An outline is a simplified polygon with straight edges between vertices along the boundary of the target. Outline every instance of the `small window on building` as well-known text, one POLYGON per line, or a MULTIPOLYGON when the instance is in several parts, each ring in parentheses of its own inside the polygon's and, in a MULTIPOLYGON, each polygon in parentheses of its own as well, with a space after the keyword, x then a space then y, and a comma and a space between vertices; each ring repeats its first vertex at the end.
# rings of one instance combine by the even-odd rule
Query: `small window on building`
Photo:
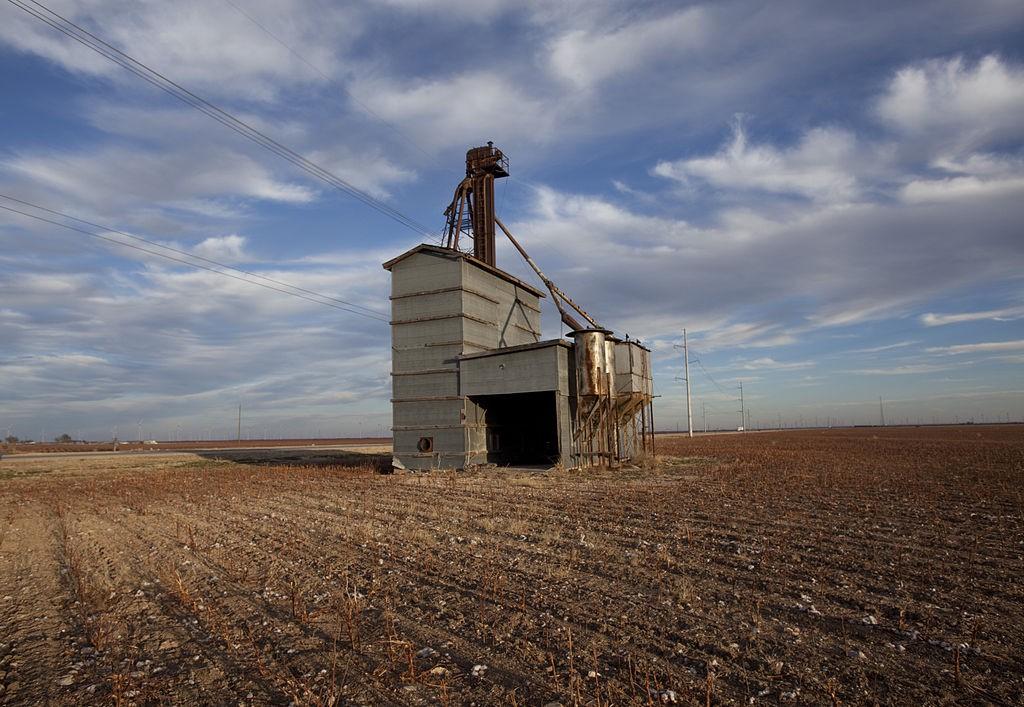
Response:
POLYGON ((433 451, 433 437, 421 437, 417 444, 417 449, 422 453, 429 453, 433 451))

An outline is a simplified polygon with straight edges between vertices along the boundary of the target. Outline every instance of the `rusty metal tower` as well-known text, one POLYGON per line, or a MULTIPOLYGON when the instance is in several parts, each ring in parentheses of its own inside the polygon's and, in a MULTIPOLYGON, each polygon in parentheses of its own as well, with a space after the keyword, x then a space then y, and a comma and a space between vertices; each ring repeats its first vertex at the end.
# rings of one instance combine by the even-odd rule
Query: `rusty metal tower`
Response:
POLYGON ((458 250, 461 235, 471 236, 473 241, 473 257, 489 265, 495 266, 495 216, 494 187, 495 179, 509 176, 508 160, 501 150, 494 147, 491 141, 485 146, 468 149, 466 157, 466 177, 456 188, 453 200, 446 210, 445 247, 458 250))

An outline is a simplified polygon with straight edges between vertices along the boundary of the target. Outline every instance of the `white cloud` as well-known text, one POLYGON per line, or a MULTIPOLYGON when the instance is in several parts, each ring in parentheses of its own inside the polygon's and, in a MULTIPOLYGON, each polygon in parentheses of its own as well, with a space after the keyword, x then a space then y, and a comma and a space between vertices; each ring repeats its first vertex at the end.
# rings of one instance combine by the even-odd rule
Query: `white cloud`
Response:
MULTIPOLYGON (((120 0, 55 0, 49 3, 57 12, 125 52, 189 88, 215 93, 265 100, 295 82, 321 81, 319 74, 227 3, 211 3, 200 0, 180 0, 173 3, 120 0)), ((311 64, 331 75, 340 70, 339 52, 345 50, 363 26, 358 12, 351 9, 304 0, 263 1, 246 3, 244 10, 289 45, 298 49, 311 64)), ((119 66, 65 37, 26 13, 9 9, 0 25, 0 40, 18 49, 46 57, 71 72, 102 75, 121 80, 138 81, 119 66)))
POLYGON ((974 176, 939 179, 915 179, 906 184, 901 191, 901 198, 908 203, 940 203, 955 200, 960 201, 988 197, 1004 197, 1024 193, 1024 174, 1013 178, 997 179, 981 179, 974 176))
POLYGON ((931 176, 910 178, 899 192, 902 200, 908 203, 938 203, 954 200, 974 200, 984 198, 1004 198, 1024 191, 1024 159, 983 152, 973 152, 958 154, 950 151, 948 145, 937 145, 938 155, 930 161, 933 170, 944 172, 951 176, 939 177, 931 176))
POLYGON ((739 367, 745 370, 759 370, 763 369, 780 370, 794 370, 810 368, 816 365, 814 361, 803 361, 783 362, 777 361, 769 356, 759 358, 740 363, 739 367))
MULTIPOLYGON (((717 188, 718 209, 708 229, 715 245, 692 238, 689 251, 675 253, 691 269, 704 259, 712 263, 730 251, 745 264, 744 277, 778 285, 778 295, 788 288, 792 297, 817 299, 803 314, 803 324, 784 327, 788 333, 823 327, 845 326, 904 314, 955 281, 977 283, 1013 276, 1010 261, 1021 265, 1017 219, 1023 216, 1024 161, 1000 153, 953 149, 948 140, 926 141, 910 161, 903 147, 917 139, 900 133, 866 140, 845 129, 822 127, 809 129, 790 147, 751 143, 742 122, 737 121, 732 139, 713 154, 657 163, 652 172, 690 187, 705 183, 717 188), (767 199, 764 194, 800 195, 811 200, 810 204, 767 199), (993 267, 1000 272, 984 276, 981 271, 993 267), (949 175, 936 178, 935 170, 949 175), (921 174, 922 164, 931 169, 921 174)), ((971 70, 969 78, 999 70, 1014 77, 1024 76, 1023 70, 989 60, 971 70)), ((943 66, 966 72, 955 60, 943 66)))
POLYGON ((248 257, 245 251, 246 237, 233 234, 231 235, 207 238, 191 249, 196 254, 214 260, 234 262, 244 261, 248 257))
MULTIPOLYGON (((825 304, 817 311, 807 316, 807 321, 814 327, 830 327, 847 326, 868 321, 884 319, 899 315, 917 300, 926 296, 929 290, 919 282, 919 286, 926 288, 922 291, 915 292, 913 288, 903 288, 895 286, 888 290, 888 297, 873 293, 864 288, 854 287, 851 298, 846 300, 838 299, 825 304)), ((861 252, 857 254, 863 258, 869 254, 861 252)), ((848 288, 854 283, 847 283, 848 288)), ((885 265, 879 262, 880 268, 885 265)))
POLYGON ((94 366, 107 365, 109 362, 104 358, 95 355, 68 353, 66 354, 57 354, 34 357, 38 360, 54 364, 61 364, 75 366, 94 366))
POLYGON ((1024 317, 1024 306, 1018 306, 991 310, 948 314, 926 313, 920 316, 921 323, 929 327, 940 326, 979 320, 1012 321, 1024 317))
MULTIPOLYGON (((217 422, 224 400, 244 397, 250 416, 277 424, 289 419, 312 419, 327 432, 356 431, 356 422, 343 420, 345 408, 362 409, 366 415, 386 411, 388 386, 387 325, 210 273, 155 262, 111 272, 105 262, 77 254, 66 258, 81 272, 73 274, 34 273, 30 262, 14 277, 0 277, 0 299, 18 318, 0 318, 5 328, 4 397, 0 410, 11 425, 36 416, 60 425, 88 426, 99 420, 127 423, 144 416, 148 424, 181 424, 192 432, 217 422), (324 391, 323 380, 331 380, 330 391, 324 391)), ((274 266, 248 266, 257 273, 368 306, 386 301, 386 279, 382 279, 376 252, 352 252, 347 264, 274 266)), ((200 248, 210 255, 243 248, 238 236, 208 239, 200 248)), ((59 257, 39 266, 50 272, 67 261, 59 257)))
POLYGON ((892 344, 851 350, 847 353, 876 353, 911 346, 919 342, 915 340, 909 340, 907 341, 903 341, 892 344))
POLYGON ((624 195, 638 200, 646 204, 655 204, 659 201, 657 195, 654 193, 633 188, 622 180, 614 179, 611 182, 614 189, 618 192, 624 195))
POLYGON ((846 372, 855 375, 874 376, 922 375, 938 372, 952 368, 952 366, 945 365, 925 364, 915 364, 913 365, 896 365, 891 367, 850 370, 846 372))
POLYGON ((554 119, 546 105, 500 74, 489 71, 473 71, 424 81, 358 80, 351 91, 375 113, 391 123, 398 125, 418 143, 434 148, 475 145, 500 136, 505 145, 511 140, 543 141, 549 138, 554 119))
POLYGON ((446 21, 456 20, 472 23, 485 23, 493 20, 495 16, 508 9, 508 5, 502 0, 383 0, 388 4, 404 11, 443 16, 446 21))
POLYGON ((816 128, 805 133, 797 144, 787 149, 779 149, 770 145, 750 145, 743 123, 737 120, 732 140, 714 155, 658 163, 652 172, 656 175, 683 182, 693 178, 700 179, 718 187, 736 190, 757 190, 774 193, 795 194, 822 200, 845 200, 855 197, 858 191, 857 175, 852 171, 866 147, 858 145, 852 133, 834 128, 816 128))
MULTIPOLYGON (((292 149, 356 187, 382 199, 389 197, 388 187, 395 184, 407 183, 415 178, 415 172, 396 163, 393 155, 387 155, 376 145, 363 143, 355 136, 343 131, 338 134, 331 124, 310 123, 292 120, 267 120, 258 115, 242 115, 244 121, 276 139, 288 144, 292 149)), ((117 138, 129 138, 143 146, 144 153, 156 155, 160 152, 183 153, 182 144, 190 146, 184 152, 201 165, 211 159, 225 163, 223 143, 237 144, 236 137, 200 113, 186 108, 145 109, 134 105, 104 102, 90 102, 85 109, 85 118, 96 127, 117 138)), ((252 150, 246 159, 258 160, 264 170, 285 169, 294 174, 299 172, 271 153, 252 150)), ((243 142, 240 147, 249 149, 243 142)))
MULTIPOLYGON (((596 197, 539 188, 529 216, 512 224, 513 231, 558 283, 602 319, 610 327, 626 321, 630 333, 653 339, 684 326, 696 332, 695 318, 711 325, 707 341, 717 348, 745 345, 780 346, 793 343, 801 333, 825 327, 845 326, 907 314, 949 288, 1015 277, 1024 265, 1017 223, 1024 215, 1024 205, 978 199, 966 203, 908 206, 895 202, 843 204, 800 203, 785 209, 760 203, 713 212, 709 225, 698 228, 683 220, 651 216, 596 197)), ((501 254, 503 264, 516 256, 501 254)))
POLYGON ((939 353, 951 355, 955 355, 967 353, 982 353, 1024 350, 1024 340, 1016 340, 1012 341, 992 342, 985 342, 937 347, 930 347, 925 350, 931 353, 939 353))
POLYGON ((549 60, 552 73, 578 88, 586 89, 608 79, 630 75, 662 57, 677 56, 698 51, 704 47, 709 38, 709 25, 706 8, 697 5, 667 16, 631 23, 607 31, 574 29, 561 34, 551 43, 549 60))
MULTIPOLYGON (((722 323, 703 331, 699 340, 702 349, 709 350, 717 350, 725 348, 765 348, 786 346, 797 342, 796 337, 783 329, 782 325, 776 322, 746 322, 722 323)), ((763 362, 772 359, 758 359, 763 362)))
POLYGON ((982 152, 974 152, 963 155, 955 155, 941 152, 933 161, 932 166, 936 169, 958 175, 975 176, 980 178, 1009 177, 1021 174, 1024 170, 1024 160, 1008 156, 982 152))
POLYGON ((946 142, 945 149, 958 151, 976 149, 999 140, 1024 137, 1024 69, 1007 63, 997 55, 990 54, 972 65, 961 58, 928 61, 906 67, 897 72, 876 104, 877 114, 889 124, 906 135, 927 137, 933 140, 946 142))
POLYGON ((732 139, 713 154, 656 163, 652 173, 689 186, 701 182, 738 195, 746 191, 799 195, 828 204, 872 197, 893 190, 905 203, 920 204, 1015 196, 1024 190, 1024 160, 983 151, 999 139, 1021 139, 1024 130, 1018 116, 1024 114, 1024 69, 992 55, 969 67, 960 58, 910 65, 898 71, 876 104, 877 113, 894 132, 894 138, 859 139, 847 129, 828 126, 809 128, 796 143, 786 147, 751 142, 741 119, 736 121, 732 139), (949 175, 915 174, 915 168, 921 161, 949 175))
POLYGON ((315 192, 305 185, 276 179, 267 168, 249 157, 224 148, 185 148, 171 152, 113 147, 102 147, 96 150, 73 153, 21 155, 7 160, 2 166, 16 175, 88 205, 121 205, 143 201, 154 203, 185 202, 192 199, 220 196, 237 196, 289 203, 306 203, 314 198, 315 192))
POLYGON ((80 297, 92 287, 93 283, 88 276, 81 274, 75 274, 19 273, 8 279, 13 289, 22 297, 28 297, 39 298, 39 301, 51 297, 57 298, 80 297))
POLYGON ((306 156, 313 162, 325 168, 357 188, 365 191, 379 199, 386 200, 390 194, 387 186, 411 182, 417 177, 414 171, 397 166, 392 160, 377 152, 366 152, 360 153, 344 145, 338 145, 331 147, 312 151, 306 156))

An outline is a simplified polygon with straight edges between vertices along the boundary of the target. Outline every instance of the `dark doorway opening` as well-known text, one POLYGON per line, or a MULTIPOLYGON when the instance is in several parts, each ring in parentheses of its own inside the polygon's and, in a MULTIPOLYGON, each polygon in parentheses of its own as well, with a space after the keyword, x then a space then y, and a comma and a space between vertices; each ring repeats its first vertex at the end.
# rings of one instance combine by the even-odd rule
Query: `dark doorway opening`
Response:
POLYGON ((486 428, 488 461, 496 464, 515 465, 551 464, 557 462, 559 457, 555 391, 547 392, 475 396, 471 398, 483 411, 486 428))

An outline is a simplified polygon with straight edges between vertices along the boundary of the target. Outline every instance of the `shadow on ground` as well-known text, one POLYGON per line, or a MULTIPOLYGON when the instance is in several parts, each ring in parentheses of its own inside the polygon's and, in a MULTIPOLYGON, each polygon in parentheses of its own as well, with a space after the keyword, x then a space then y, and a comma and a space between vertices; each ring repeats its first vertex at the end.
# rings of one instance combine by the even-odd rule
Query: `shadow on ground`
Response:
POLYGON ((205 459, 230 461, 235 463, 268 466, 289 466, 302 467, 319 466, 323 467, 370 468, 382 473, 391 472, 391 454, 362 453, 344 450, 317 449, 303 450, 277 450, 273 449, 253 450, 239 450, 225 449, 194 452, 198 456, 205 459))

